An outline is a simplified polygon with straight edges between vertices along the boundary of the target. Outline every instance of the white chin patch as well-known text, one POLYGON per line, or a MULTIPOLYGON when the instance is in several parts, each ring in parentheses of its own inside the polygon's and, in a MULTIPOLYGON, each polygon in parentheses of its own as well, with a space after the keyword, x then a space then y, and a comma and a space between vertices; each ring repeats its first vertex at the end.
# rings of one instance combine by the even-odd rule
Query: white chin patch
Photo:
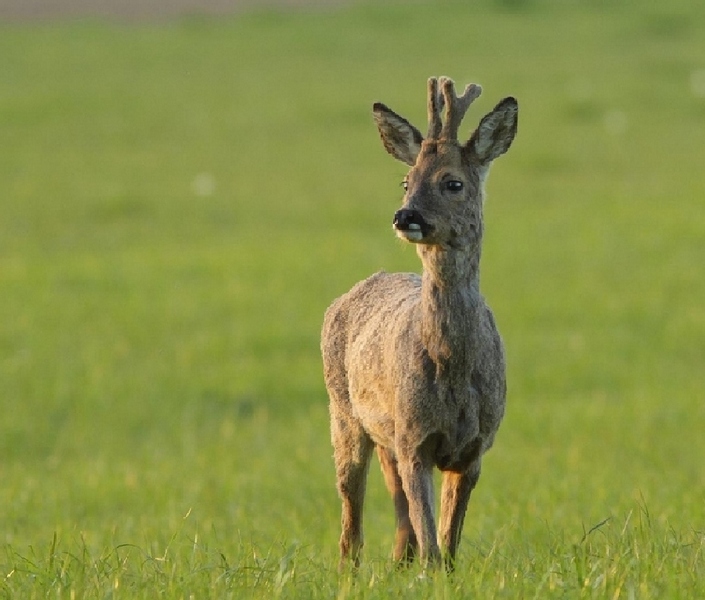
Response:
POLYGON ((405 240, 412 242, 420 242, 423 238, 423 233, 419 230, 396 230, 397 236, 405 240))

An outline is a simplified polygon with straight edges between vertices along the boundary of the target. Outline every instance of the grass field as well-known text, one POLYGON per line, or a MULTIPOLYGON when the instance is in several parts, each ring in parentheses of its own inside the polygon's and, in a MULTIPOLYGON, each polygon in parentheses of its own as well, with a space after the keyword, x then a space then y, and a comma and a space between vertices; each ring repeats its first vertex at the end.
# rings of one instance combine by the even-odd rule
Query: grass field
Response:
POLYGON ((529 0, 442 2, 361 4, 317 11, 258 11, 218 20, 194 17, 163 24, 121 25, 98 21, 0 26, 0 598, 696 598, 705 596, 705 277, 705 63, 705 7, 681 0, 648 9, 640 2, 529 0), (329 301, 375 270, 418 270, 414 249, 395 242, 389 223, 400 202, 404 166, 385 155, 370 117, 371 102, 380 99, 424 128, 425 79, 438 73, 482 84, 485 91, 467 119, 466 131, 505 94, 520 101, 520 132, 510 153, 496 163, 488 184, 482 285, 504 336, 508 357, 509 409, 469 509, 456 574, 419 577, 419 570, 396 571, 390 563, 394 516, 377 468, 373 466, 367 501, 365 561, 357 578, 336 572, 339 519, 318 346, 321 317, 329 301))

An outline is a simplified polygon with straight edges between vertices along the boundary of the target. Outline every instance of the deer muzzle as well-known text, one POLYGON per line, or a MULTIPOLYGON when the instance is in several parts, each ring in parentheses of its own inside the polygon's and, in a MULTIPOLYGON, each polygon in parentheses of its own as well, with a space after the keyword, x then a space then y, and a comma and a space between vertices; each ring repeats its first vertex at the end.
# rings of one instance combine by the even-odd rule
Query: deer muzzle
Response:
POLYGON ((400 209, 395 213, 393 221, 393 226, 398 236, 410 242, 420 242, 429 234, 432 228, 418 211, 411 209, 400 209))

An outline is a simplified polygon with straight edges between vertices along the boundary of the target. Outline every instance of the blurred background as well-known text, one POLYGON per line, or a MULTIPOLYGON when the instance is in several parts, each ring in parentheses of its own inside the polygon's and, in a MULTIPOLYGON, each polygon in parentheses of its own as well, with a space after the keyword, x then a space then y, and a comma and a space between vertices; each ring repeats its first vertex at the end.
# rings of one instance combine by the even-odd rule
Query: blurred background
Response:
MULTIPOLYGON (((390 229, 406 168, 384 153, 369 113, 378 99, 425 129, 425 80, 434 74, 482 84, 484 92, 462 125, 468 137, 481 116, 508 94, 520 100, 519 134, 509 153, 498 161, 489 177, 482 285, 506 342, 510 399, 507 416, 487 463, 466 528, 467 539, 491 539, 498 529, 532 547, 552 531, 579 538, 592 523, 644 506, 655 521, 684 535, 703 529, 705 342, 705 174, 705 7, 691 2, 512 0, 381 2, 332 2, 0 0, 0 449, 2 541, 14 549, 48 545, 53 535, 102 548, 126 542, 156 548, 187 523, 227 555, 295 538, 334 562, 338 514, 318 345, 322 315, 330 301, 376 270, 420 270, 414 250, 396 241, 390 229)), ((373 468, 367 515, 369 553, 384 557, 391 546, 392 516, 377 468, 373 468)))
POLYGON ((148 0, 141 2, 137 0, 4 0, 0 6, 0 17, 6 20, 18 21, 84 19, 88 17, 97 17, 123 21, 145 19, 163 21, 190 15, 211 15, 230 16, 242 10, 252 10, 263 7, 280 8, 305 8, 335 6, 343 3, 328 0, 148 0))

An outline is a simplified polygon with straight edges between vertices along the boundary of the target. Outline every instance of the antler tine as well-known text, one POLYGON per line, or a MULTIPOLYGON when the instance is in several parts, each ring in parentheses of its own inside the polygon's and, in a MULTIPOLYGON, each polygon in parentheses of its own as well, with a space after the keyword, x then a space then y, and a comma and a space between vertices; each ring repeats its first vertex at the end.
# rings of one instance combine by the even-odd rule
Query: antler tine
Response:
POLYGON ((439 82, 437 78, 433 77, 428 79, 428 102, 427 107, 429 128, 427 138, 432 139, 436 139, 440 136, 442 128, 441 111, 445 100, 439 90, 439 82))
POLYGON ((446 107, 445 121, 440 132, 440 136, 446 139, 453 140, 457 140, 458 130, 463 118, 474 100, 479 97, 482 91, 481 86, 472 83, 467 85, 461 96, 456 96, 455 92, 454 83, 450 78, 441 78, 442 94, 444 98, 446 107))

